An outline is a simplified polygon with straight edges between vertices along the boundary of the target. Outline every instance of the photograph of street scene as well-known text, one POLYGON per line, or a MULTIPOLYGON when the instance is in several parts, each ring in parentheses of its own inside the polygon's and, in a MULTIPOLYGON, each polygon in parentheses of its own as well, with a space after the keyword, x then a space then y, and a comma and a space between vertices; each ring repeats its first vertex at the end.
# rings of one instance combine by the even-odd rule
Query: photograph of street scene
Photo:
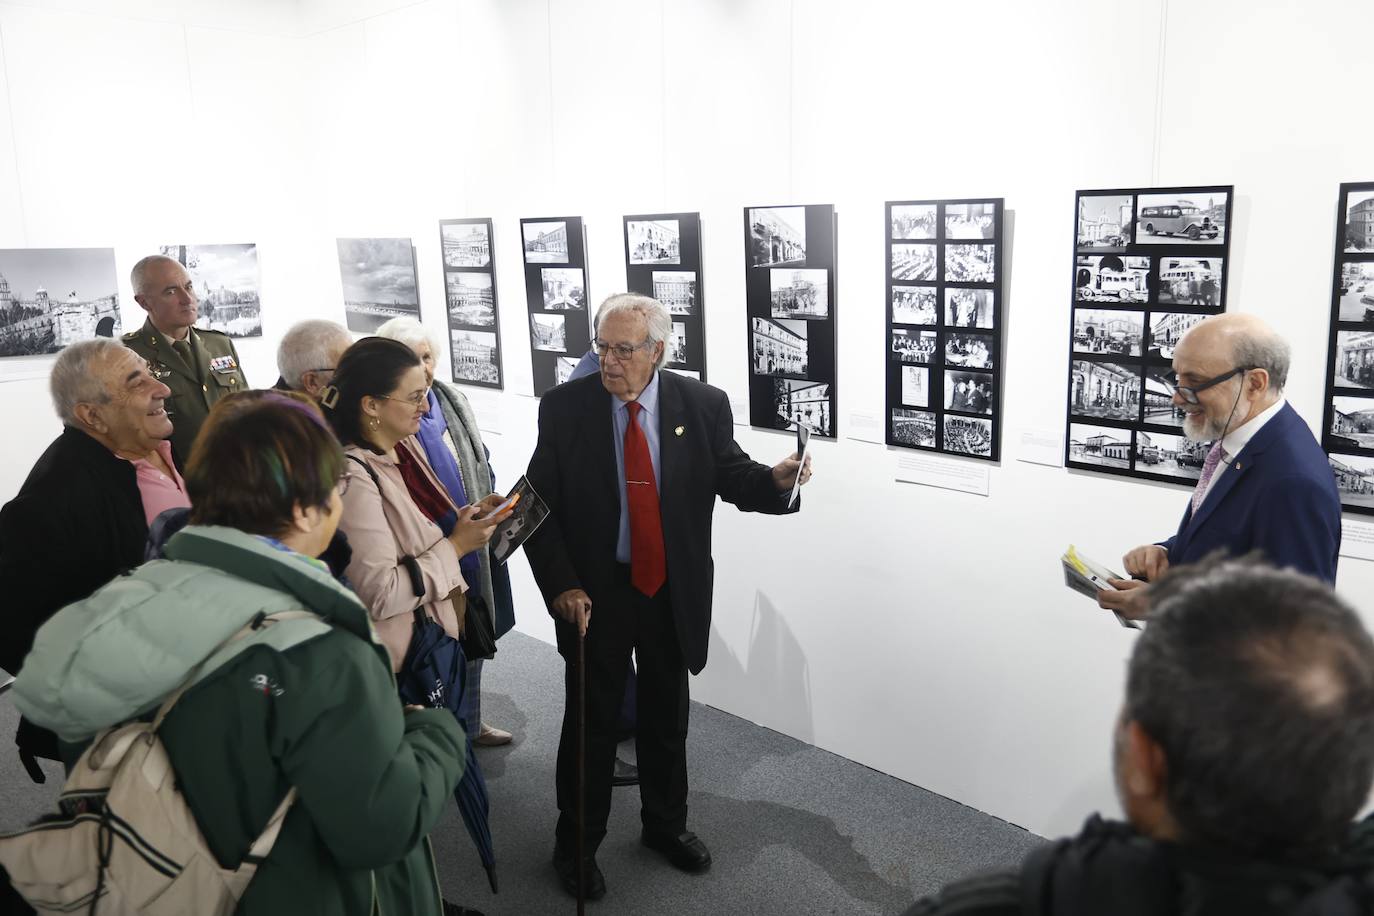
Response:
POLYGON ((1170 312, 1152 312, 1148 355, 1153 359, 1171 360, 1176 345, 1186 331, 1208 316, 1204 315, 1170 312))
POLYGON ((1328 459, 1336 479, 1341 501, 1344 506, 1374 509, 1374 456, 1369 457, 1343 454, 1329 454, 1328 459))
POLYGON ((629 247, 629 261, 631 265, 680 264, 680 237, 678 220, 663 220, 659 221, 628 221, 627 226, 627 243, 629 247))
POLYGON ((1335 396, 1332 400, 1331 446, 1339 448, 1355 448, 1374 451, 1374 398, 1335 396))
POLYGON ((661 302, 672 315, 691 315, 696 309, 696 273, 692 271, 664 271, 654 270, 652 274, 653 297, 661 302))
POLYGON ((1366 389, 1374 389, 1374 331, 1338 331, 1336 337, 1335 360, 1333 384, 1338 387, 1350 387, 1366 389))
POLYGON ((542 297, 543 307, 547 310, 582 310, 585 306, 585 283, 582 268, 541 268, 542 297))
POLYGON ((1079 353, 1107 353, 1120 356, 1141 356, 1142 347, 1144 312, 1074 308, 1074 323, 1073 350, 1079 353))
POLYGON ((751 208, 747 213, 750 230, 751 263, 753 267, 804 262, 807 256, 806 237, 806 207, 751 208))
POLYGON ((1133 212, 1133 197, 1129 195, 1082 195, 1078 197, 1077 250, 1125 249, 1131 242, 1131 228, 1133 212))
POLYGON ((1141 369, 1108 362, 1093 362, 1073 359, 1070 399, 1071 412, 1075 415, 1133 421, 1137 419, 1141 386, 1141 369))
POLYGON ((491 252, 488 226, 484 223, 452 223, 441 225, 442 250, 445 268, 466 268, 485 267, 489 265, 491 252))
POLYGON ((1342 321, 1374 324, 1374 262, 1347 262, 1342 265, 1339 293, 1338 319, 1342 321))
POLYGON ((1132 432, 1128 429, 1071 423, 1069 429, 1069 461, 1123 469, 1129 469, 1132 437, 1132 432))
POLYGON ((1374 190, 1350 191, 1346 203, 1346 212, 1344 240, 1344 251, 1350 253, 1374 253, 1374 190))
POLYGON ((803 380, 774 379, 774 402, 777 427, 785 429, 801 426, 809 428, 813 433, 827 437, 833 437, 831 403, 828 383, 803 380))
POLYGON ((754 317, 752 323, 753 373, 759 375, 806 375, 808 365, 807 348, 807 322, 793 320, 779 321, 754 317))
POLYGON ((1193 480, 1199 479, 1209 444, 1191 441, 1180 435, 1166 434, 1136 430, 1135 469, 1139 471, 1193 480))
POLYGON ((828 302, 828 271, 824 269, 770 269, 771 316, 775 318, 786 318, 823 319, 829 317, 828 302))
POLYGON ((452 330, 450 336, 452 368, 454 381, 467 381, 488 384, 500 383, 496 334, 491 332, 452 330))
POLYGON ((1135 244, 1220 244, 1225 243, 1227 192, 1209 192, 1202 194, 1168 192, 1156 194, 1142 194, 1137 197, 1135 244))
POLYGON ((524 259, 526 263, 567 263, 569 256, 568 240, 566 223, 561 221, 523 223, 522 227, 524 248, 524 259))
POLYGON ((1153 365, 1146 369, 1144 384, 1144 423, 1181 428, 1185 417, 1184 411, 1173 403, 1173 393, 1172 384, 1176 380, 1171 366, 1153 365))
POLYGON ((450 272, 445 275, 450 324, 484 327, 493 327, 496 323, 493 282, 491 274, 481 272, 450 272))

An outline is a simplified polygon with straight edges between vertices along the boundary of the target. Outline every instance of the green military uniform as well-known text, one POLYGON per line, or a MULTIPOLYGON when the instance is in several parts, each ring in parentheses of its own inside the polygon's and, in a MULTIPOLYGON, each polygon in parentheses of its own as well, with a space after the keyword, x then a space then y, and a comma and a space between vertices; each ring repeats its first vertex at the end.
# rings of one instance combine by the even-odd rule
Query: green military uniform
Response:
POLYGON ((164 404, 174 429, 171 440, 180 467, 184 469, 194 440, 214 403, 224 395, 249 388, 231 338, 221 332, 192 327, 187 336, 190 360, 183 358, 148 319, 139 330, 123 335, 122 342, 145 359, 155 377, 171 389, 171 395, 164 404))

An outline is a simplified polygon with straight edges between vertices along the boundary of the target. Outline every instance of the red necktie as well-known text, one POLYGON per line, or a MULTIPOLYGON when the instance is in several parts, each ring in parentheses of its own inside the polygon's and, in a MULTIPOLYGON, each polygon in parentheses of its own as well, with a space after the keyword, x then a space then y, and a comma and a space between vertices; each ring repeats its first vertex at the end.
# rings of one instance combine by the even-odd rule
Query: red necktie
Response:
POLYGON ((624 440, 624 461, 630 530, 631 564, 631 582, 635 588, 650 597, 656 594, 666 579, 666 563, 659 500, 651 458, 646 438, 637 421, 642 405, 632 401, 627 403, 629 417, 624 440))

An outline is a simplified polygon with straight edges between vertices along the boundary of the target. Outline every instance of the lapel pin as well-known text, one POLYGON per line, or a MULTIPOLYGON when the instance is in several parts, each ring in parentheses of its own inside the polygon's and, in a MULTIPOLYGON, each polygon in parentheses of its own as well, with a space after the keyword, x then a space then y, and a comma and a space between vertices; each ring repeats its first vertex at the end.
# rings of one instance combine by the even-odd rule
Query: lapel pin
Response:
POLYGON ((679 425, 675 429, 675 435, 679 437, 683 436, 685 430, 684 426, 679 425))

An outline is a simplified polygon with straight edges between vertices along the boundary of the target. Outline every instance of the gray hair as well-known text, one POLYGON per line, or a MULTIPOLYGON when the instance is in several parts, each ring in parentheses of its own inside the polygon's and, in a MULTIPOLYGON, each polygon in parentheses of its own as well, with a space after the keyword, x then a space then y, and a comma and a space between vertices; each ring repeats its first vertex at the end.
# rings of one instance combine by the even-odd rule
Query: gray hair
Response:
POLYGON ((376 336, 396 340, 413 349, 423 342, 429 343, 435 363, 439 362, 441 351, 440 339, 431 332, 417 319, 406 316, 399 316, 384 322, 375 332, 376 336))
POLYGON ((131 270, 130 279, 133 292, 136 297, 143 294, 143 288, 148 270, 155 264, 169 262, 181 266, 181 262, 174 258, 164 255, 158 254, 146 256, 138 261, 131 270))
POLYGON ((110 338, 95 338, 72 344, 63 349, 56 359, 51 370, 49 386, 55 410, 64 425, 73 426, 79 424, 74 409, 81 404, 105 404, 111 400, 111 394, 102 375, 95 371, 96 365, 116 352, 131 353, 122 343, 110 338))
POLYGON ((636 314, 644 318, 648 327, 649 341, 665 345, 655 365, 655 369, 662 369, 668 360, 668 349, 667 345, 672 333, 672 319, 666 308, 657 300, 651 297, 634 293, 617 293, 605 300, 599 308, 596 317, 596 325, 598 329, 605 318, 618 313, 636 314))
POLYGON ((1283 392, 1291 362, 1291 348, 1285 340, 1272 331, 1256 329, 1252 331, 1247 329, 1236 331, 1233 338, 1235 366, 1252 366, 1266 370, 1269 376, 1270 388, 1278 392, 1283 392))
POLYGON ((331 369, 332 351, 337 343, 342 342, 344 350, 353 343, 352 336, 344 327, 335 322, 321 319, 313 319, 296 323, 282 336, 277 353, 277 365, 282 379, 292 390, 301 390, 303 373, 314 370, 331 369))

